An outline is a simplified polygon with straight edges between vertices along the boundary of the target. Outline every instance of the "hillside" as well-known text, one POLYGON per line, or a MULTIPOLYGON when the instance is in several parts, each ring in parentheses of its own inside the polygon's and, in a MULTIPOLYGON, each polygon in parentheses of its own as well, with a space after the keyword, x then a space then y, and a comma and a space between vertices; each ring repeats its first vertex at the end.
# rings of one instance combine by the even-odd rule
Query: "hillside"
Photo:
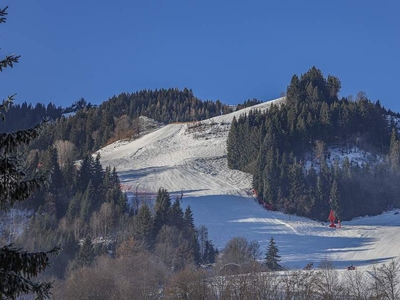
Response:
POLYGON ((253 109, 265 110, 273 103, 279 103, 284 100, 282 98, 269 102, 260 104, 252 108, 248 108, 229 114, 216 117, 203 121, 167 125, 157 130, 131 142, 116 142, 100 150, 102 164, 117 168, 121 182, 133 191, 138 185, 138 192, 155 194, 161 185, 172 193, 180 193, 183 188, 186 196, 223 195, 235 195, 244 196, 251 190, 251 177, 246 173, 228 168, 226 158, 226 141, 232 119, 253 109))
POLYGON ((159 187, 167 188, 172 194, 179 195, 183 189, 183 206, 191 205, 196 225, 206 225, 211 239, 218 248, 222 248, 233 236, 242 236, 260 242, 263 253, 271 236, 275 237, 283 262, 289 267, 302 267, 307 263, 312 261, 316 263, 325 258, 332 259, 337 267, 343 267, 352 261, 357 265, 365 265, 374 262, 383 262, 398 255, 393 245, 400 245, 400 237, 397 239, 400 222, 400 217, 389 212, 381 216, 359 219, 343 223, 343 229, 331 230, 327 225, 304 218, 264 210, 254 199, 251 194, 251 175, 227 168, 226 145, 230 122, 236 117, 252 110, 266 110, 273 104, 280 104, 285 100, 281 98, 232 113, 196 123, 170 124, 131 142, 117 142, 100 150, 102 164, 116 167, 124 187, 131 199, 135 197, 137 191, 139 197, 151 199, 159 187))
POLYGON ((287 89, 286 103, 280 107, 275 107, 265 112, 254 112, 233 120, 228 138, 227 149, 228 167, 253 174, 253 187, 257 193, 260 202, 272 208, 286 213, 299 215, 322 221, 326 220, 326 211, 332 209, 340 220, 349 220, 355 217, 380 214, 389 207, 400 207, 398 196, 400 191, 397 183, 400 179, 400 142, 394 114, 382 107, 379 101, 373 102, 362 91, 354 98, 339 97, 341 83, 339 79, 330 75, 324 77, 321 71, 314 67, 300 76, 294 75, 287 89), (358 153, 365 158, 362 163, 352 163, 352 157, 358 153))

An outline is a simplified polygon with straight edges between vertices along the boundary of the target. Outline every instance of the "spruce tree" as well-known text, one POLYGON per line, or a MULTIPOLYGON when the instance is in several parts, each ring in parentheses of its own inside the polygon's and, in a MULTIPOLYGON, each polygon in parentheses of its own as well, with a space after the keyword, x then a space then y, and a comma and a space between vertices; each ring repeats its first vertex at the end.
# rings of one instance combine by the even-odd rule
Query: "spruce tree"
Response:
POLYGON ((180 205, 180 199, 177 197, 172 205, 169 213, 170 219, 170 224, 177 227, 180 231, 181 230, 183 229, 184 221, 184 215, 182 209, 180 205))
MULTIPOLYGON (((4 210, 10 208, 13 204, 27 199, 34 192, 44 185, 48 178, 48 174, 38 174, 34 177, 28 177, 24 169, 25 161, 19 151, 22 145, 26 145, 30 143, 39 136, 41 130, 44 126, 46 122, 42 122, 32 128, 9 133, 0 133, 0 209, 4 210)), ((41 282, 33 280, 50 265, 49 260, 49 255, 56 254, 60 251, 60 247, 56 247, 46 252, 29 253, 20 248, 17 248, 12 245, 6 245, 0 248, 0 298, 6 297, 11 299, 15 299, 21 295, 35 294, 38 299, 48 298, 52 284, 49 282, 41 282)), ((16 62, 17 64, 20 56, 10 55, 0 61, 0 73, 7 67, 13 67, 16 62)), ((9 95, 0 105, 0 117, 4 122, 4 116, 3 112, 10 108, 14 97, 9 95)), ((7 7, 0 9, 0 23, 6 23, 7 7)))
POLYGON ((171 205, 171 200, 169 194, 166 189, 160 188, 157 195, 155 202, 155 210, 154 225, 155 235, 156 235, 163 225, 167 224, 169 220, 169 216, 171 205))
POLYGON ((144 202, 141 206, 137 214, 134 218, 135 222, 134 223, 134 235, 135 239, 139 240, 144 247, 144 248, 149 249, 152 245, 152 243, 155 238, 153 235, 154 231, 153 230, 153 218, 150 209, 144 202))
POLYGON ((281 265, 279 263, 281 260, 279 255, 278 254, 279 251, 277 247, 273 238, 274 237, 271 237, 267 250, 266 256, 265 259, 265 264, 268 269, 274 271, 282 270, 283 269, 281 265))

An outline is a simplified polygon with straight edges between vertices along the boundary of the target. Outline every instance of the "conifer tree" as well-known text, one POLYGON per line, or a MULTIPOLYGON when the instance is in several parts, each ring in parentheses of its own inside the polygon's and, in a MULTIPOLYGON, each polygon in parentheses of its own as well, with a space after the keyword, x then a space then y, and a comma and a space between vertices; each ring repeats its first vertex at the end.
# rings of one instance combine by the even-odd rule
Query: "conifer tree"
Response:
MULTIPOLYGON (((24 167, 25 163, 19 150, 20 146, 29 144, 39 136, 41 130, 44 126, 46 122, 42 122, 34 127, 26 130, 21 130, 10 133, 0 133, 0 209, 4 210, 11 207, 15 203, 25 200, 34 192, 44 185, 48 179, 48 174, 38 174, 34 177, 27 177, 24 167)), ((0 248, 0 298, 6 297, 12 299, 16 299, 19 295, 35 294, 37 298, 41 299, 48 298, 52 286, 50 282, 37 282, 32 279, 35 278, 50 265, 49 260, 49 255, 56 254, 60 251, 60 247, 56 247, 47 252, 42 252, 30 253, 23 250, 12 245, 6 245, 0 248)), ((9 67, 13 67, 16 62, 17 64, 20 56, 10 55, 0 61, 0 72, 9 67)), ((0 104, 0 117, 4 122, 4 116, 3 112, 10 108, 10 107, 15 96, 7 96, 9 97, 0 104)), ((0 23, 6 23, 7 7, 0 9, 0 23)))
POLYGON ((91 155, 86 155, 82 162, 78 172, 78 176, 77 181, 79 191, 83 192, 86 190, 89 183, 93 177, 93 171, 94 163, 93 159, 91 155))
POLYGON ((184 214, 184 218, 185 226, 189 228, 194 228, 194 220, 192 211, 190 205, 188 205, 186 209, 184 214))
POLYGON ((169 216, 171 205, 171 200, 169 194, 166 189, 160 188, 157 195, 155 202, 155 210, 154 227, 155 233, 156 235, 163 225, 167 224, 169 220, 169 216))
POLYGON ((227 156, 228 164, 229 168, 233 169, 237 169, 239 165, 240 161, 240 153, 238 150, 238 146, 241 141, 237 140, 239 139, 238 134, 238 130, 236 117, 233 117, 227 141, 227 156))
POLYGON ((170 214, 169 212, 170 218, 170 224, 177 227, 180 231, 181 230, 183 229, 184 221, 184 215, 182 209, 180 205, 180 199, 178 198, 176 198, 170 210, 170 214))
POLYGON ((193 256, 195 263, 200 263, 201 258, 199 241, 198 240, 198 234, 194 224, 194 220, 192 211, 190 205, 188 205, 185 211, 184 216, 184 222, 186 230, 185 235, 186 237, 189 241, 191 248, 193 251, 193 256))
POLYGON ((340 197, 338 185, 336 179, 335 179, 332 184, 330 195, 330 206, 331 208, 335 213, 336 218, 339 220, 342 218, 342 210, 340 204, 340 197))
POLYGON ((134 220, 135 220, 134 233, 135 239, 141 241, 143 246, 147 249, 151 247, 153 239, 153 218, 151 214, 150 208, 144 203, 145 204, 142 204, 134 220))
POLYGON ((93 192, 93 186, 91 181, 89 181, 89 183, 81 199, 80 206, 80 217, 82 221, 89 221, 93 206, 93 198, 92 200, 93 192))
POLYGON ((274 237, 271 237, 267 250, 266 256, 265 259, 265 264, 268 269, 274 271, 282 270, 283 269, 281 265, 279 263, 281 260, 279 255, 278 254, 279 251, 277 247, 273 238, 274 237))

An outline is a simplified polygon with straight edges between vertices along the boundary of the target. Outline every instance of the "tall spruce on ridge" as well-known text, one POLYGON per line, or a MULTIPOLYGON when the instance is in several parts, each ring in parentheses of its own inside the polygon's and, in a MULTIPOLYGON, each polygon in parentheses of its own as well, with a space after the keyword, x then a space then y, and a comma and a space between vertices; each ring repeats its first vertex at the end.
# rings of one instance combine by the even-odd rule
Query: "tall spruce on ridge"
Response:
MULTIPOLYGON (((3 210, 11 207, 14 203, 25 200, 34 192, 46 183, 49 174, 39 174, 31 178, 28 177, 24 169, 25 162, 19 150, 20 146, 28 144, 38 137, 40 132, 46 122, 42 122, 34 127, 26 130, 21 130, 10 133, 4 133, 0 134, 0 208, 3 210)), ((16 299, 19 295, 35 294, 38 299, 44 299, 49 297, 52 282, 44 282, 34 281, 31 279, 36 277, 50 265, 49 260, 49 255, 56 254, 60 251, 60 247, 55 247, 49 251, 29 253, 10 244, 0 248, 0 298, 6 297, 12 299, 16 299)), ((18 61, 20 56, 10 55, 0 61, 0 73, 7 67, 13 67, 18 61)), ((0 105, 0 118, 4 121, 4 113, 11 105, 15 95, 7 97, 0 105)), ((6 23, 7 7, 0 9, 0 23, 6 23)))

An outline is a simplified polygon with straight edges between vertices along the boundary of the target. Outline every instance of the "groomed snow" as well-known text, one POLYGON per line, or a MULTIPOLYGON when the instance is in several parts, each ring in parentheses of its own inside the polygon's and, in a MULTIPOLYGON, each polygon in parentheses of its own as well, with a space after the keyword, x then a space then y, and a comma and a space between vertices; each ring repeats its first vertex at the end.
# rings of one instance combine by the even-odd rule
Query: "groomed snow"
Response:
POLYGON ((153 198, 160 186, 166 188, 174 198, 183 191, 183 207, 191 205, 196 225, 206 225, 209 230, 209 236, 220 250, 234 236, 245 236, 249 241, 258 240, 264 253, 271 235, 276 241, 285 266, 303 268, 309 261, 317 264, 324 259, 333 260, 336 266, 342 268, 351 262, 359 266, 384 262, 397 257, 400 243, 400 215, 389 212, 380 216, 363 218, 343 223, 343 229, 330 229, 324 224, 307 219, 264 210, 254 200, 251 195, 251 175, 227 168, 226 141, 232 119, 253 109, 265 110, 273 103, 279 106, 285 99, 281 98, 264 103, 229 114, 196 123, 170 124, 130 142, 116 142, 100 150, 102 164, 116 167, 124 188, 130 196, 135 193, 153 198))

